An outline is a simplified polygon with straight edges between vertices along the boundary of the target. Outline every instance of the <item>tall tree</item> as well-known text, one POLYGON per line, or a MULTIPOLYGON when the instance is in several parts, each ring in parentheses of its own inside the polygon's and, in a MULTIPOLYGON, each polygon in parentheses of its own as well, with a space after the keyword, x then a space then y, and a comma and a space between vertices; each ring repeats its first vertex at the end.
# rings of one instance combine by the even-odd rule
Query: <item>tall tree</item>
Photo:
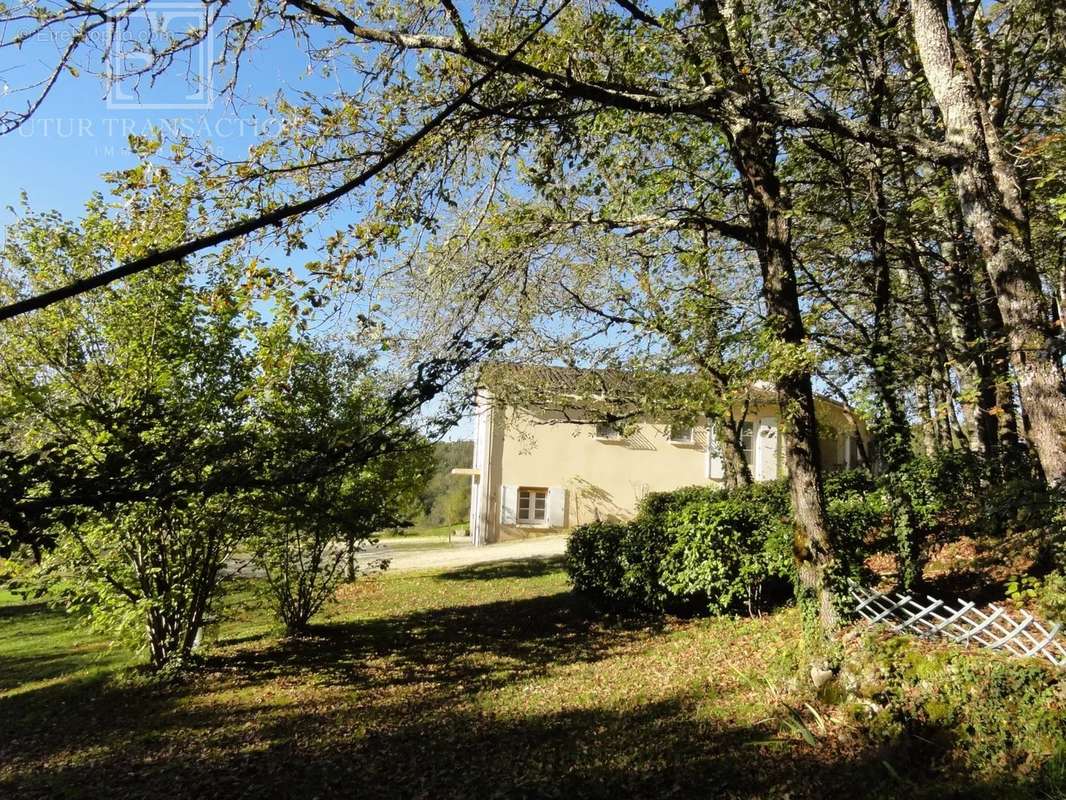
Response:
POLYGON ((925 76, 943 118, 946 141, 957 146, 963 156, 952 165, 952 173, 964 217, 981 252, 1002 317, 1023 404, 1029 423, 1027 433, 1049 483, 1058 486, 1066 482, 1066 384, 1059 359, 1057 333, 1051 325, 1049 306, 1031 248, 1029 212, 1018 173, 1003 141, 1003 132, 990 110, 997 98, 988 96, 978 78, 972 55, 976 43, 967 40, 980 26, 981 4, 955 4, 951 25, 946 7, 935 0, 913 0, 910 4, 914 35, 925 76))

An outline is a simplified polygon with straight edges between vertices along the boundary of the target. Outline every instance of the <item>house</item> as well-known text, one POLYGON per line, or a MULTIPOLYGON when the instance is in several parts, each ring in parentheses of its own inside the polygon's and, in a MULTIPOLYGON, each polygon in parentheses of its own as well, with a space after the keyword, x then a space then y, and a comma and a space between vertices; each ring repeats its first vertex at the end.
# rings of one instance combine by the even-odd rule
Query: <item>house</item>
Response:
MULTIPOLYGON (((483 372, 475 400, 475 437, 472 469, 455 471, 472 477, 469 525, 474 545, 562 530, 597 520, 612 521, 632 518, 644 494, 700 484, 722 483, 724 471, 714 429, 702 416, 685 425, 671 424, 642 413, 635 401, 617 390, 635 383, 630 373, 563 368, 499 366, 483 372), (605 408, 628 409, 624 423, 606 421, 605 408), (534 390, 518 396, 511 390, 517 384, 534 390)), ((745 457, 756 482, 784 475, 781 414, 773 387, 757 383, 749 392, 744 408, 734 408, 735 419, 742 419, 745 457)), ((816 397, 822 464, 826 470, 858 465, 866 432, 844 405, 823 397, 816 397)))

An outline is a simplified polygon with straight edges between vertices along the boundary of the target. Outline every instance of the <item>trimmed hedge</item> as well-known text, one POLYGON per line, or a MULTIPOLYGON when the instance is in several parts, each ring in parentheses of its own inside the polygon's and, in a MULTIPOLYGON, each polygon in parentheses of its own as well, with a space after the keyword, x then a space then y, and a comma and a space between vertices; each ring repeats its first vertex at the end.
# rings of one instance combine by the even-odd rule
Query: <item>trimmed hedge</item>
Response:
MULTIPOLYGON (((649 494, 641 502, 636 519, 629 523, 595 523, 574 529, 567 548, 567 567, 574 589, 597 603, 630 610, 722 613, 756 608, 788 598, 795 576, 788 481, 782 479, 726 490, 711 486, 683 488, 675 491, 649 494)), ((861 565, 867 533, 883 524, 885 504, 864 472, 836 473, 827 483, 827 517, 835 538, 841 546, 845 570, 852 573, 861 565)))
POLYGON ((787 488, 781 480, 728 492, 712 487, 691 487, 668 493, 652 493, 643 499, 636 519, 629 523, 595 523, 576 528, 571 534, 567 550, 567 568, 575 590, 598 603, 624 609, 674 612, 705 611, 722 612, 744 606, 753 607, 770 583, 786 583, 791 575, 791 538, 787 522, 788 509, 787 488))
POLYGON ((712 498, 689 500, 670 510, 659 520, 644 520, 642 524, 660 525, 671 541, 662 567, 661 580, 671 595, 685 599, 713 613, 722 613, 745 606, 750 612, 760 604, 766 589, 774 585, 787 586, 792 579, 791 527, 788 522, 789 502, 776 481, 771 484, 758 484, 731 492, 718 491, 712 498))

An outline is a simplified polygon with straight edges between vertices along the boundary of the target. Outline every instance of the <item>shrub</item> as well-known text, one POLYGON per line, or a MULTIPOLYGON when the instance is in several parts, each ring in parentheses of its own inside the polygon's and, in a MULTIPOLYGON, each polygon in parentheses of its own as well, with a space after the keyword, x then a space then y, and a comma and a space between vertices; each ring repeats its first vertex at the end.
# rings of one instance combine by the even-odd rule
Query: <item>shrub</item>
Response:
MULTIPOLYGON (((629 524, 597 523, 576 528, 568 546, 568 568, 575 591, 619 607, 659 611, 721 613, 745 608, 750 612, 760 605, 787 597, 789 583, 795 580, 788 481, 783 479, 726 490, 713 486, 698 486, 646 495, 640 504, 636 519, 629 524)), ((885 503, 866 472, 856 471, 836 473, 827 482, 827 518, 840 549, 843 574, 858 575, 867 551, 867 541, 884 525, 885 503)))
POLYGON ((659 611, 665 610, 676 611, 682 610, 679 600, 663 585, 662 568, 673 539, 669 531, 661 526, 639 518, 625 526, 625 533, 622 538, 619 553, 622 570, 622 591, 627 598, 631 598, 634 606, 648 610, 659 611))
POLYGON ((835 544, 840 574, 857 579, 864 577, 866 559, 872 550, 878 548, 889 531, 889 501, 884 490, 875 487, 872 478, 865 470, 847 470, 829 474, 825 482, 826 507, 826 520, 835 544))
POLYGON ((827 499, 835 499, 867 494, 875 489, 874 479, 866 469, 844 469, 828 472, 824 478, 824 491, 827 499))
POLYGON ((709 612, 720 613, 745 605, 750 612, 760 603, 766 587, 776 580, 783 585, 792 575, 792 565, 790 528, 787 523, 788 503, 776 486, 763 484, 727 492, 719 491, 709 500, 694 499, 667 512, 664 527, 673 543, 663 568, 663 582, 675 598, 700 602, 709 612))
POLYGON ((1031 575, 1014 576, 1006 585, 1007 595, 1018 604, 1031 605, 1040 616, 1053 623, 1066 623, 1066 575, 1056 570, 1041 578, 1031 575))
POLYGON ((961 530, 972 525, 980 492, 984 468, 980 459, 967 451, 947 451, 931 456, 914 457, 889 476, 908 497, 915 516, 914 524, 922 536, 940 529, 961 530))
POLYGON ((636 521, 627 524, 598 522, 578 527, 572 532, 567 545, 567 567, 574 590, 597 602, 619 608, 661 611, 668 608, 675 609, 676 603, 662 584, 660 573, 670 542, 662 528, 636 521))
POLYGON ((1019 477, 989 486, 983 494, 977 524, 983 533, 996 537, 1019 532, 1031 533, 1030 541, 1038 545, 1044 557, 1050 561, 1056 558, 1056 549, 1066 542, 1066 494, 1062 489, 1050 488, 1044 483, 1027 477, 1019 477))
POLYGON ((668 513, 692 502, 708 502, 712 501, 725 490, 717 486, 692 486, 666 492, 655 492, 645 495, 638 505, 637 519, 662 523, 668 513))
POLYGON ((318 529, 306 532, 294 526, 281 522, 266 530, 255 542, 255 558, 265 577, 261 590, 266 600, 273 608, 289 635, 298 635, 306 632, 310 618, 320 611, 323 606, 334 597, 335 591, 343 576, 342 564, 345 554, 344 550, 330 547, 333 540, 332 532, 318 529))
POLYGON ((622 542, 628 526, 624 524, 596 522, 576 527, 570 534, 566 549, 566 566, 571 583, 575 591, 594 600, 615 603, 628 601, 623 592, 623 569, 620 557, 622 542))

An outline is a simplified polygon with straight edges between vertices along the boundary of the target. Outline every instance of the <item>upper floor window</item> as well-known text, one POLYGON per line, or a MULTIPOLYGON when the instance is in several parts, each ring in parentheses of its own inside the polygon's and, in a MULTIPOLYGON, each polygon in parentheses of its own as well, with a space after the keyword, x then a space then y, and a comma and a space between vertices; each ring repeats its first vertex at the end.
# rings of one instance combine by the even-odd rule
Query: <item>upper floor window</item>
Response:
POLYGON ((622 433, 620 428, 617 424, 608 422, 602 422, 596 424, 596 438, 601 439, 614 440, 622 438, 622 433))
POLYGON ((669 431, 669 441, 673 443, 684 444, 691 444, 693 441, 693 430, 692 426, 675 425, 671 425, 669 431))
POLYGON ((545 522, 547 513, 547 489, 539 488, 520 487, 518 491, 518 510, 517 519, 520 524, 536 524, 545 522))

